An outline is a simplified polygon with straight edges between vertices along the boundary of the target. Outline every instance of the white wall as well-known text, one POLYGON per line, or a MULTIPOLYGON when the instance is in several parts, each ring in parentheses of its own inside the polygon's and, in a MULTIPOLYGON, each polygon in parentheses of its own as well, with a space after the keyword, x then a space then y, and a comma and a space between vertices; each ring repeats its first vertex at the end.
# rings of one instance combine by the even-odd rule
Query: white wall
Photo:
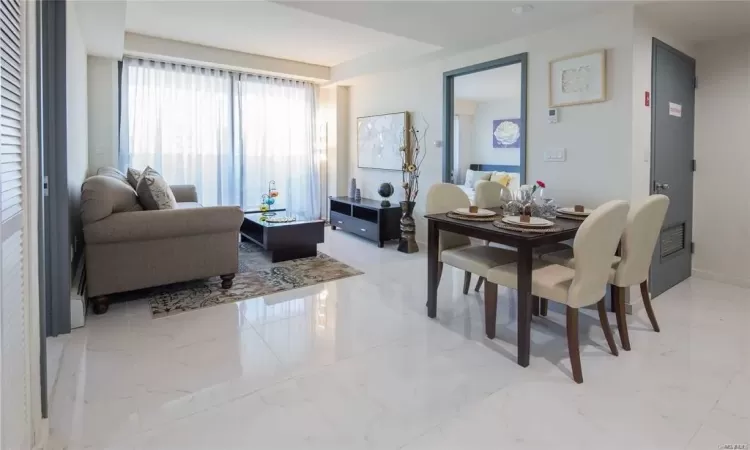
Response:
POLYGON ((92 56, 88 56, 87 70, 88 119, 88 163, 90 176, 95 174, 98 168, 107 166, 118 167, 118 107, 118 61, 114 59, 92 56))
POLYGON ((695 156, 697 164, 694 181, 694 238, 696 249, 693 261, 693 273, 698 276, 750 287, 750 272, 747 261, 750 250, 750 205, 747 182, 750 171, 750 156, 748 142, 748 128, 750 124, 750 36, 709 43, 698 46, 696 53, 698 85, 696 92, 695 143, 695 156), (721 217, 727 217, 733 220, 716 220, 721 217))
POLYGON ((87 60, 86 49, 79 29, 75 8, 69 7, 66 11, 66 69, 67 137, 68 186, 70 199, 70 216, 71 244, 77 254, 82 248, 82 238, 79 209, 80 205, 80 192, 81 186, 87 175, 88 163, 88 130, 87 97, 87 60))
POLYGON ((500 99, 488 102, 478 103, 474 117, 473 140, 473 146, 470 157, 471 163, 505 165, 520 165, 520 148, 493 148, 493 121, 501 119, 519 119, 521 112, 520 91, 517 98, 500 99))
MULTIPOLYGON (((582 203, 595 206, 611 199, 629 199, 631 192, 630 172, 631 161, 632 59, 633 7, 625 5, 616 11, 565 25, 538 35, 518 39, 406 70, 358 78, 351 82, 351 123, 356 124, 356 117, 399 111, 411 111, 413 124, 421 130, 425 129, 424 120, 429 124, 427 155, 422 169, 421 188, 416 208, 418 241, 425 242, 424 204, 428 186, 441 182, 442 150, 432 144, 442 138, 442 75, 444 71, 523 52, 528 52, 528 125, 527 174, 529 179, 546 181, 551 196, 563 203, 582 203), (548 62, 561 56, 599 48, 607 48, 608 102, 562 108, 560 124, 548 124, 548 62), (543 154, 546 149, 566 147, 568 158, 566 163, 543 163, 543 154)), ((356 134, 352 128, 350 139, 350 174, 356 177, 364 197, 377 198, 376 191, 380 182, 389 181, 399 187, 401 178, 400 172, 356 168, 356 134)), ((403 197, 402 189, 397 189, 396 200, 403 197)))

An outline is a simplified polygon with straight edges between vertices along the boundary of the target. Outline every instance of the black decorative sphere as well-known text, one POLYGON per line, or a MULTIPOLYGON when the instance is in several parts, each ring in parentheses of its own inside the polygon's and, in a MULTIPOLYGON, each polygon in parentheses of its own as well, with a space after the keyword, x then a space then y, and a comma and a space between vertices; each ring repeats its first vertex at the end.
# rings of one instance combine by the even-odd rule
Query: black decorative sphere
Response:
POLYGON ((385 206, 390 206, 390 202, 386 199, 394 194, 394 188, 392 184, 387 182, 381 184, 378 190, 379 195, 384 198, 380 205, 385 206))

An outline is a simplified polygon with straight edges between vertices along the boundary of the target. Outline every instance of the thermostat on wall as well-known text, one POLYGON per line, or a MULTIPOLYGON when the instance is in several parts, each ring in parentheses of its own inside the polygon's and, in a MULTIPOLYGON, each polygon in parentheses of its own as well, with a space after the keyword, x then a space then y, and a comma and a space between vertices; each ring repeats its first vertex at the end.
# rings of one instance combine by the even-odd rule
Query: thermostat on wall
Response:
POLYGON ((551 123, 557 123, 558 121, 558 109, 556 108, 550 108, 548 114, 548 122, 551 123))

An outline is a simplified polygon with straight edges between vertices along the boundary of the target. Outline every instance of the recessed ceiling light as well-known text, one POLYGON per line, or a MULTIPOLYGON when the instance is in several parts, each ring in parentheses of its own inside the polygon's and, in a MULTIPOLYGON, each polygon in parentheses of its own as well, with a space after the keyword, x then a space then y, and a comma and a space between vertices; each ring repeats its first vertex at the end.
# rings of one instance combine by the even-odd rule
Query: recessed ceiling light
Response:
POLYGON ((526 4, 524 5, 517 6, 512 8, 512 12, 518 15, 523 15, 521 14, 527 13, 533 10, 534 8, 532 5, 526 4))

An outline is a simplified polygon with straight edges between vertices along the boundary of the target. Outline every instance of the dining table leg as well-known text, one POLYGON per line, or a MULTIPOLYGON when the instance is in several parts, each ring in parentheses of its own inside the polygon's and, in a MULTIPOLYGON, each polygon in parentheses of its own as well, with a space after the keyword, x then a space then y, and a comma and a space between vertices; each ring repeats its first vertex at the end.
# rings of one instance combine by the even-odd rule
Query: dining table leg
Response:
POLYGON ((517 362, 520 366, 525 367, 529 365, 530 354, 531 336, 532 298, 531 300, 532 276, 532 248, 528 246, 519 246, 517 256, 517 281, 518 303, 517 328, 518 353, 517 362))
POLYGON ((437 308, 438 274, 439 229, 438 230, 436 221, 428 220, 428 241, 427 245, 428 261, 428 270, 427 303, 428 317, 432 318, 436 318, 437 308))

